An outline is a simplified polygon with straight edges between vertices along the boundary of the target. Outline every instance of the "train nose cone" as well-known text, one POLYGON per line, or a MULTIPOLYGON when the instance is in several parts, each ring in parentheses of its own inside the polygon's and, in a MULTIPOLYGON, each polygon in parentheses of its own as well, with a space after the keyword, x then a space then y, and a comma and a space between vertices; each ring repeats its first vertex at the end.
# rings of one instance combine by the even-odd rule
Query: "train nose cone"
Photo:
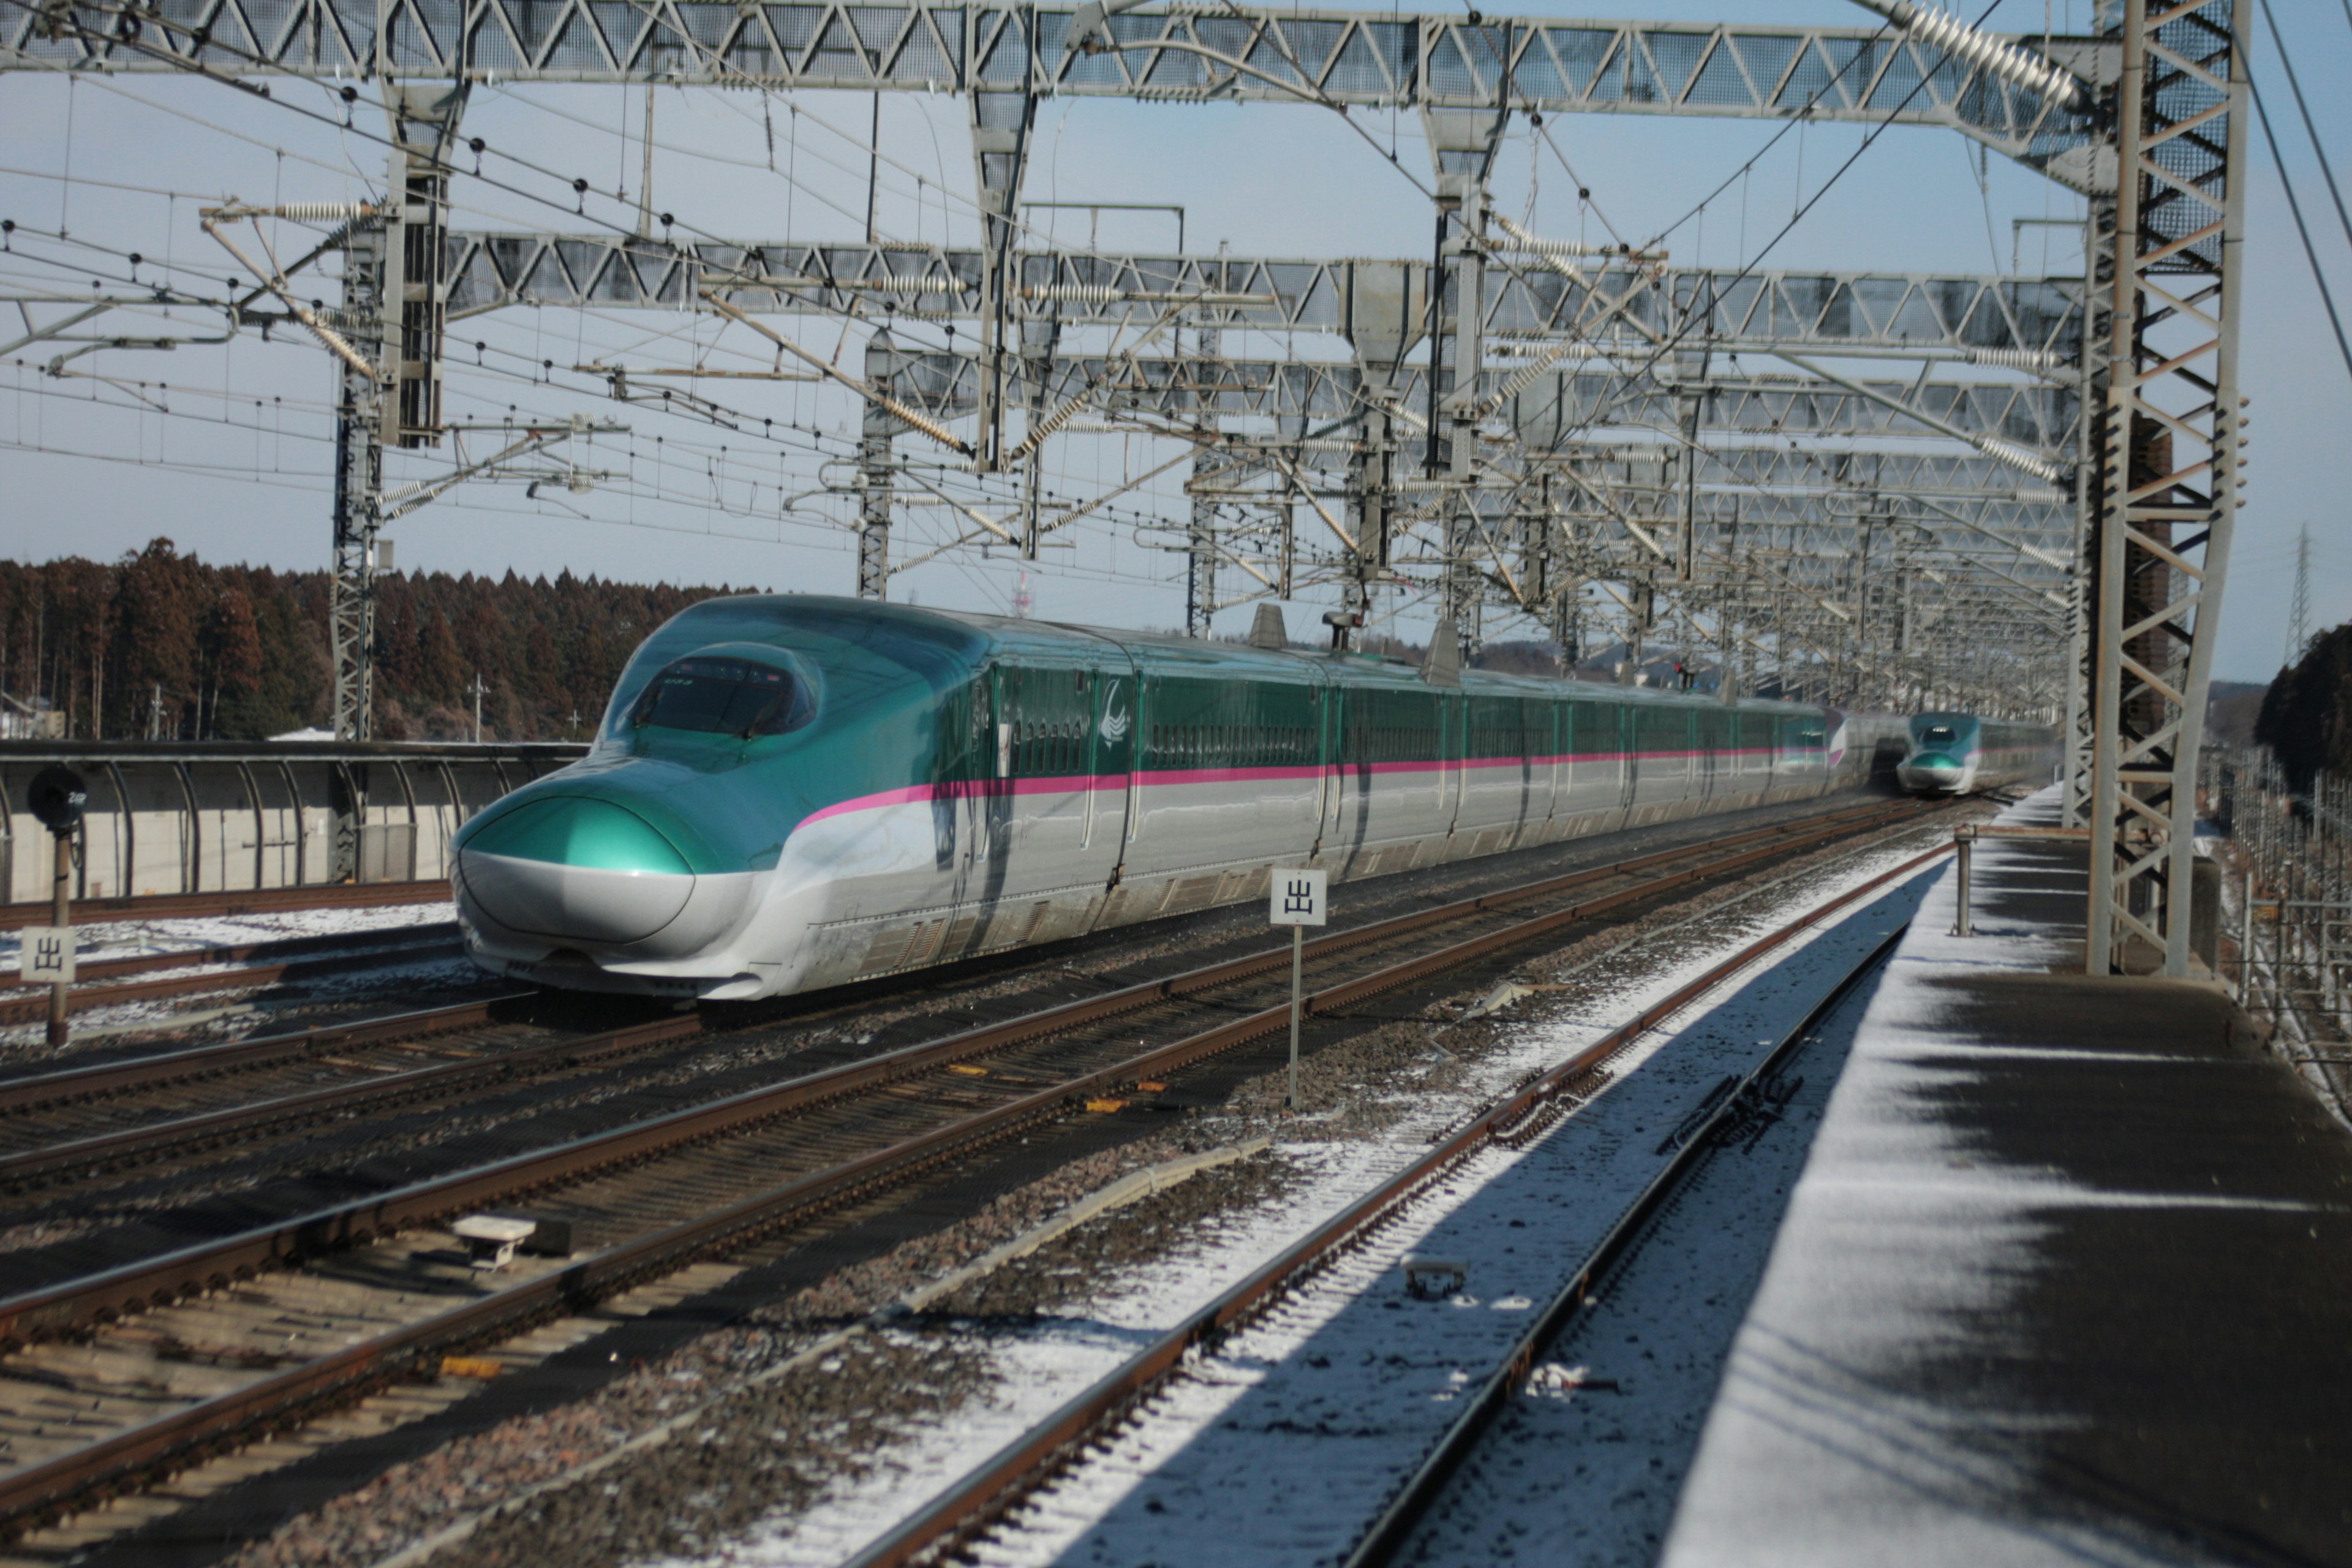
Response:
POLYGON ((510 931, 591 944, 619 945, 640 942, 664 930, 686 909, 698 883, 684 855, 645 819, 609 801, 582 796, 556 796, 525 804, 472 837, 458 854, 458 870, 467 894, 484 915, 510 931))
POLYGON ((1951 757, 1938 753, 1925 753, 1908 760, 1899 770, 1902 780, 1909 787, 1946 787, 1957 784, 1962 773, 1961 765, 1951 757))

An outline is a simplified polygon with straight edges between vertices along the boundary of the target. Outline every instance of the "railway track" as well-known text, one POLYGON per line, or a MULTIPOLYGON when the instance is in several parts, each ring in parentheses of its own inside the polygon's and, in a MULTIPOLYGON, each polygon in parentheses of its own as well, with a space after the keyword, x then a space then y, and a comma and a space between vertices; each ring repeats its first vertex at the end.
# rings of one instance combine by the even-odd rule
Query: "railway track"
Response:
MULTIPOLYGON (((0 1475, 0 1528, 20 1528, 266 1425, 286 1422, 415 1365, 894 1186, 1087 1103, 1110 1110, 1160 1093, 1166 1075, 1277 1030, 1287 1019, 1285 947, 798 1077, 793 1079, 0 1300, 0 1330, 15 1351, 0 1366, 0 1423, 17 1464, 0 1475), (509 1275, 471 1270, 442 1225, 489 1208, 521 1208, 549 1226, 570 1226, 577 1257, 526 1258, 509 1275)), ((1327 1013, 1791 852, 1930 815, 1910 804, 1858 807, 1590 868, 1332 933, 1309 945, 1310 1011, 1327 1013)), ((677 1018, 645 1026, 699 1030, 699 1018, 677 1018)))
MULTIPOLYGON (((109 980, 162 970, 197 965, 240 963, 307 957, 335 951, 350 944, 393 940, 457 940, 458 929, 455 921, 354 932, 345 932, 130 954, 110 959, 86 959, 78 967, 80 979, 109 980)), ((0 972, 0 984, 9 977, 0 972)))
MULTIPOLYGON (((339 1026, 16 1080, 0 1080, 0 1194, 69 1192, 79 1205, 93 1185, 120 1184, 163 1163, 177 1174, 217 1151, 301 1137, 326 1123, 345 1123, 346 1142, 354 1142, 353 1118, 476 1096, 491 1087, 557 1084, 656 1048, 756 1028, 785 1013, 803 1025, 841 1008, 808 1009, 803 999, 721 1020, 702 1013, 635 1019, 617 1028, 587 1031, 533 1024, 522 992, 358 1026, 339 1026)), ((1489 896, 1496 904, 1585 887, 1685 860, 1713 862, 1726 851, 1779 850, 1801 837, 1879 822, 1891 808, 1874 802, 1794 825, 1778 825, 1528 884, 1489 896)), ((1181 989, 1203 993, 1238 981, 1264 979, 1263 954, 1181 978, 1181 989)), ((1359 928, 1377 939, 1395 939, 1433 922, 1424 911, 1412 920, 1359 928)), ((1129 988, 1080 1005, 1120 1014, 1147 997, 1129 988)), ((1086 1020, 1067 1010, 1017 1022, 1022 1028, 1057 1028, 1086 1020)), ((1339 952, 1358 941, 1352 930, 1323 938, 1317 952, 1339 952)), ((643 1072, 669 1070, 667 1057, 647 1057, 643 1072)), ((607 1104, 618 1100, 614 1084, 596 1090, 607 1104)), ((812 1052, 847 1060, 855 1052, 812 1052)), ((306 1144, 306 1158, 321 1158, 319 1147, 306 1144)))
MULTIPOLYGON (((110 1005, 340 977, 356 971, 462 957, 464 950, 454 921, 426 926, 94 960, 78 965, 77 984, 69 990, 70 1007, 76 1015, 110 1005)), ((0 1027, 47 1017, 47 986, 21 986, 15 995, 0 995, 0 1027)))
MULTIPOLYGON (((1087 1388, 850 1562, 850 1568, 898 1568, 952 1560, 974 1547, 1015 1509, 1107 1441, 1140 1403, 1182 1372, 1188 1355, 1236 1331, 1405 1214, 1486 1146, 1523 1142, 1548 1125, 1573 1087, 1653 1027, 1836 911, 1852 907, 1920 869, 1947 851, 1942 847, 1919 855, 1788 922, 1712 966, 1576 1055, 1481 1113, 1394 1177, 1265 1264, 1087 1388)), ((1345 1568, 1372 1568, 1394 1560, 1433 1500, 1525 1384, 1541 1352, 1704 1158, 1717 1131, 1742 1116, 1755 1089, 1891 956, 1907 924, 1880 942, 1674 1141, 1655 1173, 1519 1332, 1418 1458, 1339 1560, 1345 1568)))
MULTIPOLYGON (((372 883, 348 883, 283 889, 185 894, 155 894, 76 900, 72 907, 76 924, 182 918, 223 917, 327 909, 362 908, 447 901, 452 894, 447 879, 422 880, 372 883)), ((48 901, 0 904, 0 931, 48 924, 52 910, 48 901)))

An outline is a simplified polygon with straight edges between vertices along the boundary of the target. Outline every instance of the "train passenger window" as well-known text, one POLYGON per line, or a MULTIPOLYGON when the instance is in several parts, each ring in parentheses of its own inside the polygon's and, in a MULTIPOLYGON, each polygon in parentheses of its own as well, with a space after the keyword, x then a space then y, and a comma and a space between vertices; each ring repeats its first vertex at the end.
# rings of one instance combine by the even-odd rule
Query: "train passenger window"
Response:
POLYGON ((674 662, 650 683, 633 711, 634 725, 752 737, 782 733, 805 719, 793 675, 782 669, 741 658, 690 657, 674 662))

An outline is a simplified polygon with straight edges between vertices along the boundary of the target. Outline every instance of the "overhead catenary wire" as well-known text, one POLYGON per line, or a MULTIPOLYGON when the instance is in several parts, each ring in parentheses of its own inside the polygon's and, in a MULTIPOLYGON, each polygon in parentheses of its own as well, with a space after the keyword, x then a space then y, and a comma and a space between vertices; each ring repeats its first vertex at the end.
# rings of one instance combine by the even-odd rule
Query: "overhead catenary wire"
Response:
POLYGON ((2293 182, 2283 159, 2258 85, 2249 74, 2248 85, 2256 110, 2256 117, 2282 185, 2298 237, 2331 326, 2347 376, 2352 376, 2352 342, 2348 342, 2326 274, 2314 245, 2293 182))
MULTIPOLYGON (((1933 79, 1933 71, 1923 73, 1904 97, 1867 129, 1857 145, 1810 197, 1801 198, 1788 220, 1727 279, 1718 286, 1718 292, 1728 290, 1746 279, 1877 142, 1933 79)), ((1628 372, 1623 379, 1628 391, 1653 374, 1657 364, 1686 337, 1704 316, 1694 310, 1672 336, 1658 344, 1640 365, 1628 372)), ((1973 24, 1979 27, 2000 2, 1992 0, 1973 24)), ((1604 409, 1597 405, 1592 417, 1580 423, 1580 428, 1588 428, 1604 409)), ((1604 405, 1612 408, 1623 401, 1623 393, 1604 405)), ((1717 195, 1731 183, 1727 180, 1716 190, 1717 195)))
POLYGON ((2267 0, 2260 0, 2261 9, 2275 46, 2301 119, 2310 142, 2347 242, 2352 244, 2352 214, 2347 214, 2345 200, 2336 182, 2330 161, 2301 88, 2290 52, 2267 0))
MULTIPOLYGON (((83 379, 92 383, 92 396, 72 395, 62 389, 37 385, 0 389, 81 406, 96 406, 139 414, 159 414, 189 421, 247 430, 278 439, 295 438, 323 447, 332 445, 332 434, 324 427, 313 430, 263 426, 239 418, 193 414, 142 399, 142 394, 152 385, 159 395, 206 398, 241 408, 249 404, 258 407, 265 401, 237 390, 142 381, 68 372, 67 379, 83 379), (115 387, 132 398, 132 402, 112 402, 94 395, 97 386, 115 387)), ((656 448, 685 457, 640 456, 636 460, 685 474, 701 473, 710 461, 744 457, 724 446, 672 438, 656 448)), ((461 387, 452 389, 454 397, 484 405, 495 418, 504 412, 508 422, 518 426, 560 425, 569 416, 516 410, 515 405, 466 394, 461 387)), ((296 412, 322 417, 331 412, 330 405, 280 397, 268 400, 275 413, 296 412)), ((1045 497, 1057 506, 1084 504, 1081 499, 1048 488, 1045 497)), ((983 487, 973 498, 984 504, 1012 506, 1013 497, 989 494, 983 487)), ((1149 515, 1105 506, 1097 508, 1132 521, 1158 521, 1149 515)), ((788 441, 793 431, 776 433, 754 429, 744 434, 788 441)), ((845 458, 847 448, 834 456, 845 458)))
MULTIPOLYGON (((178 113, 183 112, 173 109, 168 106, 154 104, 151 100, 140 98, 134 94, 124 94, 134 100, 146 104, 150 107, 155 108, 167 112, 178 113)), ((200 117, 190 117, 196 119, 198 123, 204 123, 209 126, 213 126, 213 122, 209 121, 202 121, 200 117)), ((247 138, 245 140, 254 141, 256 145, 266 145, 266 143, 259 142, 257 139, 247 138)), ((112 84, 107 84, 110 89, 120 91, 120 88, 114 88, 112 84)), ((332 166, 320 163, 318 165, 323 168, 330 168, 332 166)), ((227 128, 222 127, 213 127, 226 132, 227 128)), ((453 204, 460 206, 460 210, 464 210, 461 204, 453 204)), ((307 160, 317 164, 317 160, 307 160)), ((551 110, 550 112, 561 112, 551 110)), ((460 174, 464 171, 458 171, 460 174)), ((813 119, 816 117, 812 116, 813 119)))

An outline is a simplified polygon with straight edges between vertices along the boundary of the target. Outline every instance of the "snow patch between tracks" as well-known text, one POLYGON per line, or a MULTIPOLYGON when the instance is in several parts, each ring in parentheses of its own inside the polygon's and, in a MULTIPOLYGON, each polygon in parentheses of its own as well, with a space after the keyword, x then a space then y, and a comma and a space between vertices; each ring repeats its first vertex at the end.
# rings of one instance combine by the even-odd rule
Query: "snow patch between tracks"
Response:
MULTIPOLYGON (((1460 1391, 1475 1383, 1660 1165, 1659 1143, 1727 1072, 1741 1070, 1909 911, 1934 869, 1783 947, 1769 966, 1737 977, 1614 1059, 1609 1086, 1587 1107, 1518 1151, 1487 1146, 1381 1232, 1173 1379, 1100 1453, 1049 1488, 974 1552, 985 1563, 1318 1563, 1342 1552, 1443 1426, 1460 1391), (1416 1300, 1403 1291, 1400 1260, 1416 1250, 1468 1260, 1466 1288, 1447 1300, 1416 1300)), ((1429 1099, 1415 1113, 1373 1139, 1319 1142, 1307 1121, 1274 1151, 1297 1169, 1285 1198, 1206 1224, 1182 1247, 1111 1276, 1072 1310, 1012 1331, 975 1329, 999 1368, 994 1390, 874 1457, 868 1469, 796 1517, 779 1519, 693 1562, 776 1568, 835 1563, 856 1552, 1149 1342, 1425 1152, 1431 1136, 1527 1077, 1577 1052, 1764 930, 1880 873, 1916 850, 1878 851, 1720 915, 1700 948, 1649 971, 1638 948, 1605 962, 1627 977, 1617 993, 1520 1026, 1477 1059, 1465 1089, 1429 1099)))

